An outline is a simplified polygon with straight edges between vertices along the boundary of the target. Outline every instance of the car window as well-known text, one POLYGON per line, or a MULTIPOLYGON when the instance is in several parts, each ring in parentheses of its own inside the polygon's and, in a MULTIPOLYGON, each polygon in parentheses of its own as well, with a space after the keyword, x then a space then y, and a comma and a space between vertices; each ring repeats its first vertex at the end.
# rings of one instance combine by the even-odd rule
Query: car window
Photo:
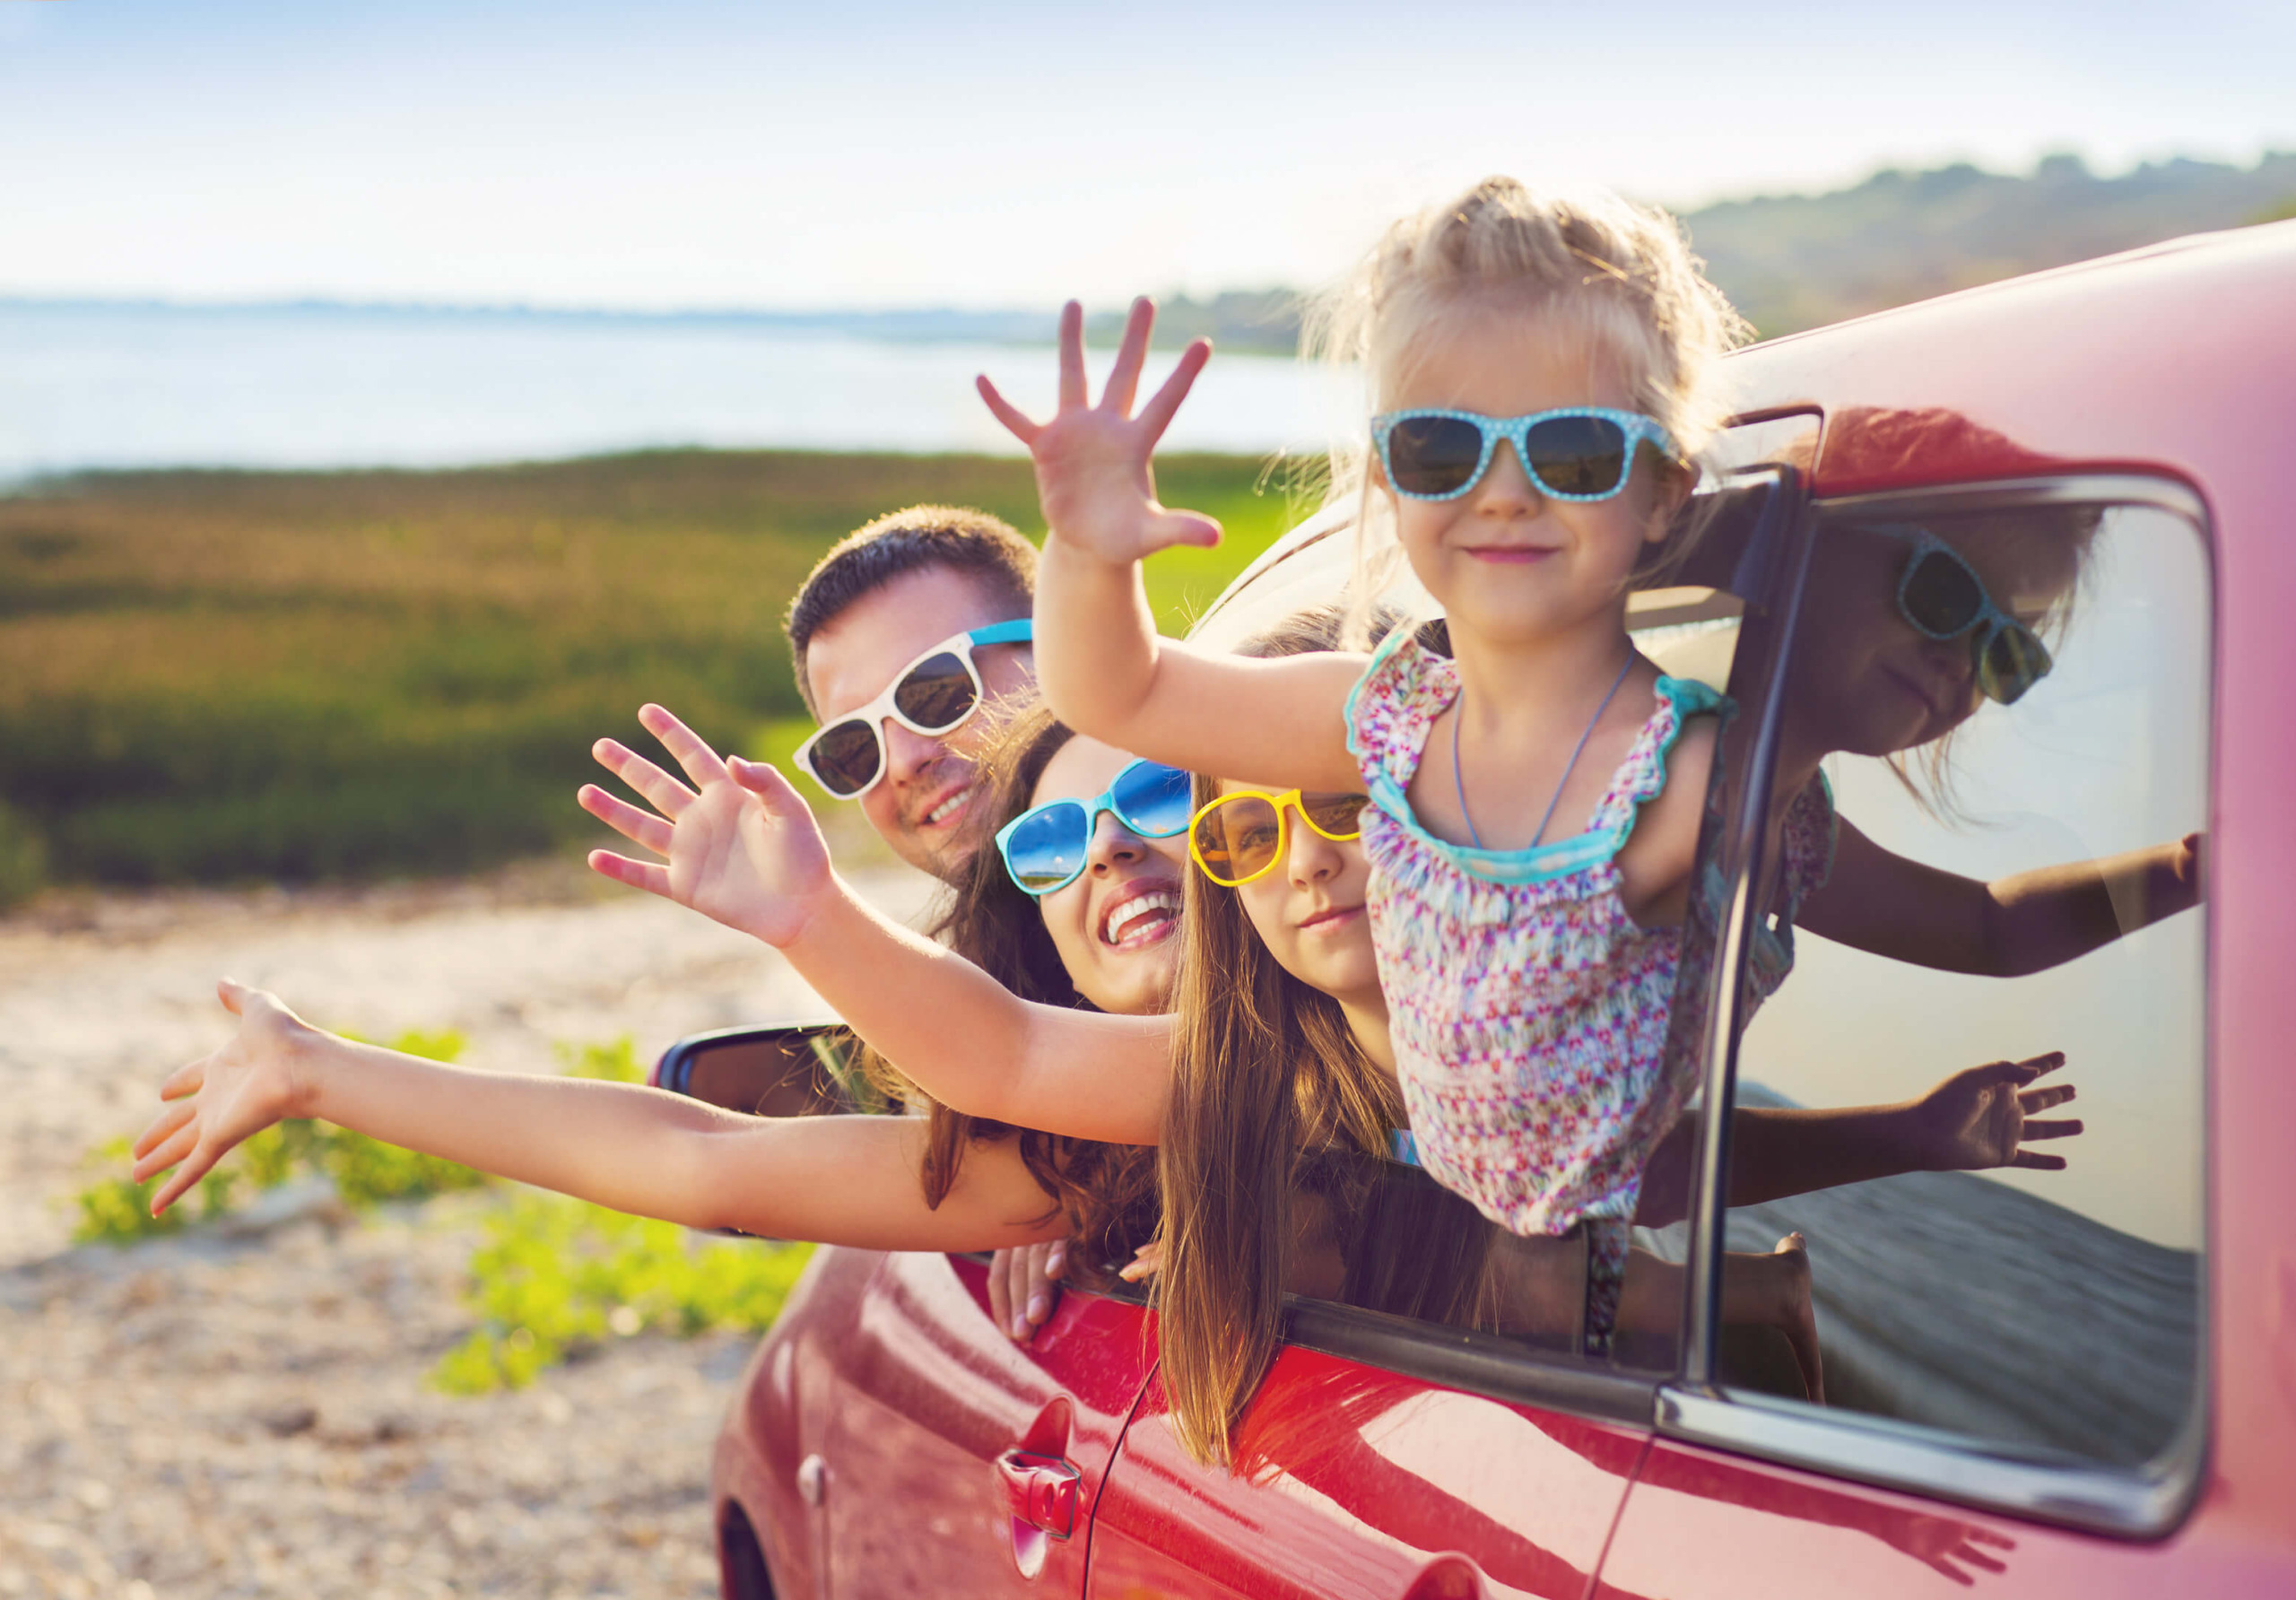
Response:
MULTIPOLYGON (((1461 1329, 1485 1335, 1479 1346, 1502 1358, 1510 1350, 1543 1358, 1583 1359, 1587 1245, 1582 1238, 1520 1238, 1486 1221, 1470 1203, 1437 1184, 1408 1160, 1371 1160, 1328 1151, 1305 1167, 1294 1203, 1294 1249, 1289 1290, 1296 1296, 1420 1322, 1431 1339, 1455 1347, 1461 1329)), ((1629 620, 1639 647, 1667 674, 1724 689, 1731 677, 1743 602, 1721 587, 1662 579, 1631 597, 1629 620)), ((1671 1259, 1643 1243, 1630 1257, 1625 1303, 1613 1348, 1592 1366, 1651 1375, 1671 1372, 1675 1363, 1683 1282, 1678 1248, 1671 1259)), ((1773 486, 1767 480, 1730 508, 1699 507, 1705 568, 1730 569, 1773 486)), ((1384 1328, 1387 1351, 1408 1362, 1409 1353, 1392 1323, 1384 1328)), ((1439 622, 1422 630, 1422 641, 1444 648, 1439 622)))
MULTIPOLYGON (((2208 813, 2211 587, 2205 540, 2178 493, 2111 495, 2093 481, 1848 501, 1819 509, 1788 662, 1767 709, 1779 771, 1814 747, 1828 752, 1795 818, 1764 847, 1735 978, 1752 1013, 1735 1055, 1738 1110, 1875 1107, 1796 1155, 1733 1120, 1724 1190, 1720 1297, 1729 1301, 1756 1259, 1797 1232, 1805 1241, 1825 1408, 1813 1407, 1779 1352, 1736 1352, 1721 1389, 1766 1390, 1837 1426, 1983 1443, 1985 1458, 2118 1470, 2145 1467, 2189 1445, 2201 1378, 2205 935, 2196 900, 2208 813), (1761 1198, 1802 1161, 1857 1172, 1917 1167, 1788 1197, 1761 1198), (1763 962, 1791 967, 1766 1003, 1763 962)), ((1680 1227, 1648 1242, 1679 1257, 1680 1227)))

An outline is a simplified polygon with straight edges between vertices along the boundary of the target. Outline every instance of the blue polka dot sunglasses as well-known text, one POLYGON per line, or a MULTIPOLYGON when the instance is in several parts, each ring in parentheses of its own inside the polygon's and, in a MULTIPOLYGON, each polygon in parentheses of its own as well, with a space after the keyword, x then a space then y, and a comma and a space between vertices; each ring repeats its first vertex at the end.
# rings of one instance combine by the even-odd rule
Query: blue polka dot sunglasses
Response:
POLYGON ((1371 418, 1373 440, 1389 484, 1407 498, 1440 501, 1465 495, 1485 475, 1500 440, 1511 443, 1527 474, 1543 493, 1561 500, 1596 501, 1617 496, 1630 480, 1638 447, 1647 441, 1674 459, 1680 457, 1664 426, 1641 413, 1596 407, 1566 407, 1504 419, 1450 409, 1414 409, 1381 413, 1371 418))

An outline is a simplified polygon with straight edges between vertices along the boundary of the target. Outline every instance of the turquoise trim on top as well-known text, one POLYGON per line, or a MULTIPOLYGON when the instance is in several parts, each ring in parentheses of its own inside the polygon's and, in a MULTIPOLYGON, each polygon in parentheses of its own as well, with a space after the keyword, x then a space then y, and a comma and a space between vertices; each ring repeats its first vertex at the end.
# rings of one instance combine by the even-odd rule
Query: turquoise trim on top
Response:
POLYGON ((1383 768, 1367 768, 1357 743, 1356 704, 1364 686, 1397 648, 1413 642, 1406 630, 1399 630, 1383 642, 1347 700, 1348 746, 1362 772, 1373 804, 1418 840, 1465 874, 1482 881, 1512 884, 1537 884, 1567 876, 1613 859, 1630 836, 1641 805, 1662 791, 1665 761, 1690 717, 1726 713, 1731 704, 1726 698, 1705 683, 1660 674, 1654 689, 1674 707, 1675 720, 1672 733, 1650 753, 1658 773, 1658 784, 1630 796, 1631 803, 1617 823, 1538 847, 1510 850, 1491 850, 1457 845, 1434 836, 1417 820, 1404 792, 1383 768))
POLYGON ((970 631, 967 637, 973 645, 1032 641, 1032 618, 1020 618, 983 627, 970 631))
POLYGON ((1389 1138, 1389 1158, 1396 1163, 1414 1167, 1423 1167, 1413 1132, 1406 1127, 1391 1129, 1389 1138))

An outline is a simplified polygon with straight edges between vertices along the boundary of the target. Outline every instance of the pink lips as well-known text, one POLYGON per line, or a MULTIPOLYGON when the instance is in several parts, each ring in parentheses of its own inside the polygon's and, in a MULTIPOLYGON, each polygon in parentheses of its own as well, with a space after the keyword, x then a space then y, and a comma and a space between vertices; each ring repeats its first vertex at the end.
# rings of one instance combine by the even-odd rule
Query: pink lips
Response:
POLYGON ((1464 552, 1475 559, 1500 564, 1532 564, 1558 552, 1550 547, 1487 546, 1483 547, 1467 547, 1464 552))
POLYGON ((1301 922, 1299 926, 1301 932, 1312 931, 1320 932, 1333 931, 1344 926, 1364 913, 1361 904, 1355 906, 1329 908, 1301 922))

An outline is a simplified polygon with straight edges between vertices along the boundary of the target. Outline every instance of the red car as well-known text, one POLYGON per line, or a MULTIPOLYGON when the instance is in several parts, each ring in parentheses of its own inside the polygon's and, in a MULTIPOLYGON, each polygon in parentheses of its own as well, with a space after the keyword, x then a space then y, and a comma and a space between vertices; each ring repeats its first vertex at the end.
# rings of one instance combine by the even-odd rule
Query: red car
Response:
MULTIPOLYGON (((751 1366, 718 1448, 713 1479, 726 1596, 743 1600, 933 1595, 1362 1596, 1887 1596, 1980 1588, 2031 1596, 2296 1594, 2296 222, 2185 241, 1971 291, 1751 349, 1729 361, 1738 410, 1695 583, 1637 598, 1643 646, 1674 670, 1726 682, 1735 706, 1712 797, 1677 1028, 1702 1052, 1704 1104, 1902 1104, 1960 1067, 2064 1048, 2086 1126, 2064 1171, 1917 1172, 1731 1208, 1729 1117, 1702 1117, 1686 1222, 1642 1238, 1687 1263, 1680 1339, 1643 1340, 1599 1362, 1500 1334, 1294 1296, 1283 1350, 1240 1428, 1235 1471, 1196 1465, 1176 1445, 1157 1378, 1152 1314, 1137 1295, 1070 1291, 1029 1347, 991 1325, 980 1258, 822 1249, 751 1366), (1860 540, 1901 546, 1906 571, 1969 527, 2007 529, 2064 559, 2046 680, 1910 757, 1835 755, 1826 765, 1844 817, 1897 853, 1983 879, 2198 835, 2205 898, 2070 963, 2024 976, 1935 972, 1804 937, 1794 976, 1750 1024, 1738 1010, 1740 969, 1772 934, 1747 909, 1780 731, 1794 704, 1860 678, 1861 629, 1892 596, 1837 581, 1860 540), (1828 1394, 1822 1406, 1717 1312, 1722 1247, 1762 1250, 1790 1227, 1808 1237, 1828 1394)), ((1352 542, 1311 523, 1241 578, 1204 624, 1224 637, 1337 592, 1352 542)), ((739 1033, 689 1041, 669 1065, 697 1073, 739 1033)))

